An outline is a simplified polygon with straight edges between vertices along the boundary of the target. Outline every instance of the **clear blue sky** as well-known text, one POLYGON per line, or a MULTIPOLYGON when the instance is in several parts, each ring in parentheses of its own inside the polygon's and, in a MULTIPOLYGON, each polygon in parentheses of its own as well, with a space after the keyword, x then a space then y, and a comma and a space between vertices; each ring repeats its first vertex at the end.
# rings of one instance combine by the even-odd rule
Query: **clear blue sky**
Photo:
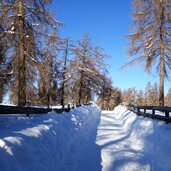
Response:
MULTIPOLYGON (((142 65, 137 66, 128 68, 120 71, 120 67, 124 65, 130 59, 127 53, 128 45, 128 41, 126 37, 130 32, 130 27, 133 21, 131 16, 132 8, 132 0, 70 0, 54 0, 53 4, 53 9, 58 20, 64 23, 64 26, 60 30, 60 34, 63 37, 71 37, 74 41, 80 38, 82 34, 86 33, 90 33, 91 37, 96 38, 95 44, 102 46, 105 50, 105 53, 112 56, 112 59, 107 61, 110 65, 109 71, 111 76, 113 80, 113 85, 122 89, 126 89, 130 87, 135 87, 135 88, 144 90, 148 81, 154 82, 157 81, 158 83, 158 77, 156 72, 153 72, 153 74, 149 75, 145 72, 142 65)), ((171 82, 166 81, 166 92, 171 82)))

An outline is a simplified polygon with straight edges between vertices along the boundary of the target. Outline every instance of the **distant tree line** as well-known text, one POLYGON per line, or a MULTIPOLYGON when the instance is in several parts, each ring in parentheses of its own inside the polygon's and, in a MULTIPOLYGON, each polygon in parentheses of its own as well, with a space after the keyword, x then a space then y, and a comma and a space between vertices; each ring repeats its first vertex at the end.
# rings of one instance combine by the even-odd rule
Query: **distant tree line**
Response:
POLYGON ((33 105, 44 105, 48 106, 60 104, 63 106, 69 103, 75 104, 86 103, 92 100, 96 94, 97 95, 102 94, 104 86, 104 80, 108 80, 108 73, 105 60, 108 56, 104 54, 103 50, 100 46, 94 45, 93 40, 87 33, 78 41, 74 41, 70 38, 61 38, 58 33, 62 24, 54 18, 52 14, 48 10, 51 0, 31 0, 27 1, 23 0, 0 0, 0 103, 2 103, 4 98, 8 95, 10 103, 20 106, 33 105))
MULTIPOLYGON (((104 110, 112 110, 118 105, 123 103, 124 104, 132 104, 140 106, 159 106, 159 87, 157 83, 156 82, 153 84, 150 82, 148 82, 146 86, 145 90, 138 90, 134 88, 128 88, 127 90, 123 90, 123 91, 118 88, 112 88, 112 86, 105 89, 102 95, 100 96, 98 97, 97 102, 100 107, 104 110), (105 95, 104 97, 103 95, 104 93, 105 95)), ((165 105, 167 106, 171 106, 171 88, 169 88, 168 92, 165 96, 165 105)))

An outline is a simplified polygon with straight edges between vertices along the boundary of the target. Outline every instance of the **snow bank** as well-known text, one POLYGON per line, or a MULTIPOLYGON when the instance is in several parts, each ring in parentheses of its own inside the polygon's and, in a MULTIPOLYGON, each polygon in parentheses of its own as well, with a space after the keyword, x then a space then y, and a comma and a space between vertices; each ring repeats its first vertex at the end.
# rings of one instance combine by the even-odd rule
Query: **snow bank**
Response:
MULTIPOLYGON (((0 119, 0 170, 7 171, 58 171, 63 171, 67 170, 74 171, 79 170, 80 166, 78 162, 79 162, 79 158, 82 158, 80 150, 82 146, 85 146, 86 139, 93 140, 88 142, 90 146, 97 150, 95 142, 96 133, 100 115, 99 116, 100 110, 96 105, 90 105, 92 106, 81 107, 71 110, 69 113, 59 114, 52 112, 45 115, 32 115, 29 119, 21 116, 1 116, 0 119), (73 166, 68 162, 75 161, 75 165, 73 166), (72 150, 77 148, 78 146, 76 155, 71 155, 76 153, 72 150)), ((86 152, 86 147, 82 149, 86 152)), ((88 160, 84 160, 86 164, 88 160)))
POLYGON ((114 111, 103 111, 98 129, 97 142, 101 149, 102 163, 102 170, 105 171, 152 171, 150 170, 159 171, 170 171, 171 169, 171 124, 167 124, 164 122, 138 116, 132 112, 128 111, 126 107, 122 106, 117 106, 114 111))

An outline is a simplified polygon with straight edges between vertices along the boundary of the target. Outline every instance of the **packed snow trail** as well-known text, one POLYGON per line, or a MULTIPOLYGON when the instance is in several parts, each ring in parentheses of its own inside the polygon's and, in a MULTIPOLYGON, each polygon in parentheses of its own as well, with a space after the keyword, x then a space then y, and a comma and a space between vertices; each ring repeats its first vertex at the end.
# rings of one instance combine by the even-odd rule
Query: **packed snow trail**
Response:
POLYGON ((103 111, 101 115, 101 119, 100 123, 98 127, 98 132, 96 142, 101 148, 101 159, 102 171, 170 171, 171 169, 171 124, 165 124, 164 122, 141 117, 137 116, 133 113, 129 111, 123 106, 117 106, 114 111, 103 111))

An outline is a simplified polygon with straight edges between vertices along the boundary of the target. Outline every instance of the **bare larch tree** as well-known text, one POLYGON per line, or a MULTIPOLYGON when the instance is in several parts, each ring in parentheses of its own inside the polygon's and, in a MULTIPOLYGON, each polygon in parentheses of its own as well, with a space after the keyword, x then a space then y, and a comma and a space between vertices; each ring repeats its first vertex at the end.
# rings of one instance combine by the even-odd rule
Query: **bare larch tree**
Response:
POLYGON ((134 22, 132 28, 135 32, 133 34, 129 35, 130 39, 130 54, 135 56, 136 58, 132 60, 129 64, 132 64, 138 62, 145 62, 145 68, 148 72, 149 70, 154 67, 159 71, 160 82, 159 91, 159 105, 164 106, 164 77, 167 76, 167 72, 171 67, 171 10, 171 4, 170 0, 135 0, 133 4, 134 6, 134 14, 133 12, 134 22))
MULTIPOLYGON (((61 89, 61 101, 60 103, 63 108, 64 108, 66 97, 66 90, 68 86, 67 85, 70 80, 71 79, 73 74, 72 73, 72 72, 68 75, 69 69, 69 66, 72 67, 68 64, 70 64, 70 60, 69 58, 71 55, 74 49, 74 45, 73 41, 69 38, 65 38, 65 40, 64 38, 61 44, 62 58, 61 62, 62 64, 61 72, 62 74, 61 87, 60 91, 61 89)), ((71 72, 72 70, 71 68, 70 70, 71 72)))
MULTIPOLYGON (((12 43, 10 50, 11 54, 13 54, 11 60, 13 64, 14 75, 16 79, 14 79, 15 83, 15 87, 17 88, 17 106, 25 106, 27 99, 27 90, 26 92, 28 82, 26 73, 29 73, 28 67, 29 63, 31 65, 40 66, 41 60, 39 60, 43 54, 41 53, 41 49, 45 44, 45 40, 48 36, 50 31, 56 28, 59 24, 46 9, 47 5, 51 3, 51 0, 37 0, 39 1, 31 0, 0 0, 0 11, 3 17, 5 15, 3 22, 6 26, 4 33, 12 43)), ((29 75, 34 75, 33 73, 29 75)))
POLYGON ((93 45, 93 42, 91 37, 88 34, 84 34, 86 35, 83 35, 82 39, 78 41, 76 50, 75 51, 75 55, 73 59, 74 66, 75 70, 75 81, 74 91, 77 92, 75 97, 77 97, 77 103, 81 104, 82 103, 86 103, 92 100, 92 95, 93 91, 98 91, 99 86, 100 87, 99 83, 100 83, 99 79, 101 79, 101 75, 106 71, 106 65, 104 61, 104 59, 108 56, 103 53, 103 49, 97 46, 93 45))

